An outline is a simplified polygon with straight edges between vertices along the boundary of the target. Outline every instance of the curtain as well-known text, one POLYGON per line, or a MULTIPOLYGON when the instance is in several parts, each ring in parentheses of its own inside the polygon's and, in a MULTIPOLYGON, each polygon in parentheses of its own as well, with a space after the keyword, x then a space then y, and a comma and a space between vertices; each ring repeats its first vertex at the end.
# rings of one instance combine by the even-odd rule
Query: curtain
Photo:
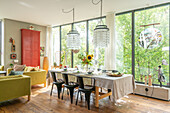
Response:
POLYGON ((106 24, 108 27, 110 31, 110 42, 108 46, 108 47, 105 48, 105 53, 104 68, 106 70, 116 70, 116 43, 115 28, 115 13, 111 13, 111 14, 106 15, 106 24))
POLYGON ((53 50, 53 44, 52 31, 52 27, 50 26, 47 27, 47 30, 46 34, 47 32, 46 37, 46 47, 45 56, 47 56, 49 61, 49 69, 51 65, 52 67, 53 63, 53 53, 52 48, 53 50))

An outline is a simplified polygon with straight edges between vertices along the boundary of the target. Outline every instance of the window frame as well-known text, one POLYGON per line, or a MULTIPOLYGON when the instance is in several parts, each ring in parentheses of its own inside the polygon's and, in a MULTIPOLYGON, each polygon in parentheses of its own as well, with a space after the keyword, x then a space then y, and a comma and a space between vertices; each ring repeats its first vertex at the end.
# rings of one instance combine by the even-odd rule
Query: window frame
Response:
MULTIPOLYGON (((132 38, 131 36, 132 40, 132 74, 134 77, 135 80, 135 12, 140 11, 146 10, 149 9, 156 8, 164 6, 169 6, 169 24, 170 22, 170 2, 162 4, 161 4, 148 7, 146 7, 138 9, 128 11, 124 12, 116 13, 116 16, 129 13, 132 13, 132 20, 131 18, 132 24, 132 31, 131 29, 132 33, 132 38)), ((170 82, 170 59, 169 61, 169 84, 170 82)), ((169 47, 170 45, 170 24, 169 26, 169 47)), ((162 86, 170 88, 170 84, 168 85, 162 85, 162 86)), ((136 81, 136 83, 137 83, 146 84, 143 82, 136 81)), ((158 84, 152 84, 155 86, 161 86, 158 84)), ((170 48, 169 50, 169 60, 170 58, 170 48)))

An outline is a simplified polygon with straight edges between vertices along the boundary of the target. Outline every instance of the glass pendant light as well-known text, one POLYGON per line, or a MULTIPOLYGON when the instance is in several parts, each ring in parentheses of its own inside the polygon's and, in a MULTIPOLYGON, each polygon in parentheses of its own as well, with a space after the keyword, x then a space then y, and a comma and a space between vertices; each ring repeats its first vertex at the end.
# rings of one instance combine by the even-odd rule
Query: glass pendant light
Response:
POLYGON ((68 34, 67 32, 67 46, 69 49, 76 50, 80 49, 81 44, 80 35, 77 30, 73 30, 72 28, 71 32, 70 30, 68 34))
MULTIPOLYGON (((66 39, 67 43, 67 48, 70 49, 75 50, 79 50, 81 46, 80 33, 79 35, 78 31, 72 28, 69 32, 68 34, 67 32, 67 41, 66 39)), ((74 10, 75 12, 74 7, 73 9, 67 12, 66 12, 63 10, 62 9, 63 13, 68 13, 72 11, 73 13, 73 25, 74 23, 74 10)))
POLYGON ((107 28, 106 24, 105 26, 102 20, 102 6, 103 0, 101 0, 97 3, 93 3, 95 2, 92 0, 92 3, 95 5, 99 4, 101 1, 101 15, 100 13, 101 20, 100 21, 94 30, 94 34, 93 39, 94 47, 96 47, 103 48, 108 46, 109 42, 110 38, 109 40, 110 37, 109 28, 107 28))

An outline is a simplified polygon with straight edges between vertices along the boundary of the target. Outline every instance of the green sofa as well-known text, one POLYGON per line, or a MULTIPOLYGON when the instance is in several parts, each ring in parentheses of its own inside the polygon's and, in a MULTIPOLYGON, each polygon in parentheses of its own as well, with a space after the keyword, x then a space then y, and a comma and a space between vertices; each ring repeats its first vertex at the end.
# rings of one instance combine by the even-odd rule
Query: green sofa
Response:
POLYGON ((28 76, 20 75, 17 75, 13 76, 6 76, 0 77, 0 102, 5 101, 16 98, 23 96, 29 95, 28 96, 28 100, 30 100, 31 88, 31 84, 30 77, 28 76))
MULTIPOLYGON (((39 70, 41 71, 36 71, 24 72, 23 75, 26 75, 31 77, 31 85, 44 84, 44 87, 46 87, 46 71, 44 70, 39 70)), ((12 68, 8 68, 7 71, 7 75, 11 72, 12 68)))

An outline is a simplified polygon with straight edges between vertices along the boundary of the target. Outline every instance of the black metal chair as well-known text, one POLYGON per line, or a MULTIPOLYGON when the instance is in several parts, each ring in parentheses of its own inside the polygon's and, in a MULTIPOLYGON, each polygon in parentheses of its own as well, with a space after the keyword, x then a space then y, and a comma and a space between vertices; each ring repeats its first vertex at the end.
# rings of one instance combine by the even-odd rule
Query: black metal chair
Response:
POLYGON ((74 90, 77 86, 78 88, 78 84, 73 82, 69 82, 68 79, 68 74, 61 74, 63 75, 63 79, 65 83, 63 88, 62 99, 63 101, 63 96, 65 88, 66 86, 67 90, 68 88, 70 93, 71 105, 73 102, 73 98, 74 90))
POLYGON ((61 79, 56 79, 56 75, 55 72, 51 72, 51 74, 53 81, 51 91, 50 96, 52 96, 52 93, 54 85, 58 86, 57 87, 58 93, 58 97, 60 100, 60 95, 62 87, 62 86, 64 83, 65 82, 61 79))
POLYGON ((90 110, 90 96, 93 91, 95 91, 95 85, 94 84, 95 84, 95 80, 94 82, 93 86, 89 87, 91 86, 85 86, 83 81, 83 77, 79 76, 77 76, 77 78, 79 86, 77 95, 76 104, 76 106, 78 101, 79 95, 79 93, 83 92, 84 94, 85 92, 85 98, 87 102, 88 106, 88 110, 90 110))

